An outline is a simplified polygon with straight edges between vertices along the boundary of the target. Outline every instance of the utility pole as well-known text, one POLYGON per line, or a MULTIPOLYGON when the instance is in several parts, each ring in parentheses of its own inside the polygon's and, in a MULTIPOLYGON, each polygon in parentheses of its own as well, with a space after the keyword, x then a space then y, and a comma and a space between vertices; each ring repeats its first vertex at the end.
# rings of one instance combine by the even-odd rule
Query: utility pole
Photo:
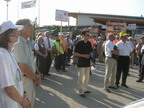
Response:
POLYGON ((10 0, 3 0, 7 2, 6 7, 7 5, 7 21, 8 19, 8 2, 12 1, 10 0))

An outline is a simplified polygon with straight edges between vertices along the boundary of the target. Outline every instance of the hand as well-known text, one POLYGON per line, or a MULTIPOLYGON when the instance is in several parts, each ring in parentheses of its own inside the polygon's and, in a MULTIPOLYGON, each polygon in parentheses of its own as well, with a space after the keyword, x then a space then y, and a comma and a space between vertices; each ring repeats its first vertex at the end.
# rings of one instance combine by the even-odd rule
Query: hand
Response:
POLYGON ((35 85, 36 84, 38 87, 41 83, 41 76, 40 75, 36 75, 35 85))
POLYGON ((119 51, 120 50, 116 51, 116 55, 119 55, 119 51))
POLYGON ((96 63, 92 63, 93 68, 96 68, 96 63))
POLYGON ((114 53, 112 54, 119 55, 119 50, 114 50, 114 53))
POLYGON ((47 55, 46 53, 45 55, 42 56, 46 58, 47 56, 47 55))
POLYGON ((89 59, 90 58, 90 54, 84 54, 84 58, 89 59))
POLYGON ((22 108, 31 108, 31 104, 29 100, 27 99, 23 99, 22 103, 20 104, 24 107, 22 108))

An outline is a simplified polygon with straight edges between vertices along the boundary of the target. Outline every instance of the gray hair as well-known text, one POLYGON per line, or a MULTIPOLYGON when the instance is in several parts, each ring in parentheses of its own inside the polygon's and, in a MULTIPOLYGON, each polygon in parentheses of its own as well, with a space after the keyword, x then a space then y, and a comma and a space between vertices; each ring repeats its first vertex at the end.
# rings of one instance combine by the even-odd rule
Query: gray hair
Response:
POLYGON ((47 33, 51 33, 49 31, 45 31, 44 35, 46 36, 47 33))
POLYGON ((29 19, 21 19, 17 21, 16 24, 17 25, 23 25, 23 26, 29 23, 31 23, 31 20, 29 19))

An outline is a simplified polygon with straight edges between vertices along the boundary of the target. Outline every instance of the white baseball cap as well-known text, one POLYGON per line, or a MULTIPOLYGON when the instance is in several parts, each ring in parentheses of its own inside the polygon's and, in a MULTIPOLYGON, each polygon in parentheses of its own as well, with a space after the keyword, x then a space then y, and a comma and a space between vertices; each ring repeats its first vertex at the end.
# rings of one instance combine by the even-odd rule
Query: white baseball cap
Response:
POLYGON ((81 36, 82 35, 77 35, 76 38, 80 38, 81 36))
POLYGON ((7 21, 3 22, 0 26, 0 34, 1 34, 8 30, 9 29, 17 29, 22 28, 24 27, 20 25, 16 25, 14 24, 10 21, 7 21))

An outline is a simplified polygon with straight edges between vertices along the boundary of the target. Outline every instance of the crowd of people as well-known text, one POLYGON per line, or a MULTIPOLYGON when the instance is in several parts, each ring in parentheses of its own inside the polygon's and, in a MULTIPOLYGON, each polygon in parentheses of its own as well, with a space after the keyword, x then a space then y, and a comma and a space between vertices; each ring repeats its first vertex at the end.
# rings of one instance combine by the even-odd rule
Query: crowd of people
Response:
POLYGON ((10 21, 3 22, 0 26, 0 108, 33 108, 36 93, 35 90, 35 86, 39 86, 41 84, 41 80, 44 80, 46 76, 51 76, 50 69, 53 62, 54 62, 54 67, 57 72, 68 72, 65 66, 77 65, 78 80, 79 90, 79 95, 84 98, 86 97, 85 93, 92 93, 88 89, 88 85, 91 73, 91 64, 95 64, 98 62, 105 63, 105 67, 104 90, 109 93, 111 93, 111 89, 118 89, 121 78, 121 86, 128 88, 130 87, 126 83, 127 77, 129 74, 129 67, 133 67, 134 64, 139 65, 139 78, 136 82, 142 82, 144 75, 144 59, 143 55, 144 51, 144 37, 142 37, 140 42, 136 43, 132 37, 128 36, 128 34, 124 32, 120 32, 120 33, 116 35, 112 33, 107 34, 105 41, 102 37, 93 37, 89 31, 84 31, 80 34, 76 36, 76 38, 72 41, 70 34, 64 35, 62 33, 56 34, 52 37, 49 31, 45 31, 44 33, 40 32, 35 36, 35 41, 32 37, 33 35, 33 31, 32 22, 28 19, 20 19, 14 24, 10 21))

